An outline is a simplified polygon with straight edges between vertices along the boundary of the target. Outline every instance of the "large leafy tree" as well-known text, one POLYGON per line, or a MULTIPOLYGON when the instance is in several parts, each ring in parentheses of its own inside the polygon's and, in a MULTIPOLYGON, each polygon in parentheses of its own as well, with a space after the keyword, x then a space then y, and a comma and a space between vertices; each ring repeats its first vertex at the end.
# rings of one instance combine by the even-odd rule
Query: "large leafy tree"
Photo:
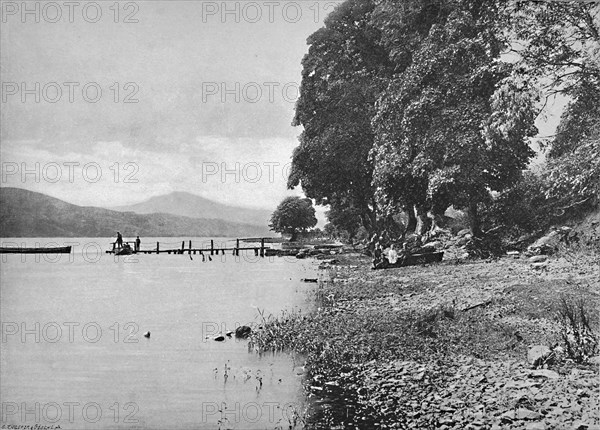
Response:
POLYGON ((553 143, 548 155, 548 162, 544 173, 549 185, 547 195, 551 198, 559 200, 562 208, 568 208, 572 207, 579 210, 584 202, 589 207, 598 205, 600 201, 600 87, 583 86, 580 92, 575 92, 574 97, 567 107, 563 114, 553 143))
POLYGON ((580 91, 582 85, 600 85, 600 1, 513 1, 503 5, 501 22, 506 23, 505 28, 507 35, 511 40, 510 49, 519 59, 519 66, 526 75, 537 80, 546 90, 547 95, 559 93, 570 95, 580 91))
MULTIPOLYGON (((376 135, 373 157, 375 164, 374 181, 379 191, 378 195, 384 204, 417 205, 422 215, 428 208, 443 212, 448 204, 467 209, 474 234, 481 235, 477 204, 488 199, 490 190, 502 190, 516 180, 532 155, 526 137, 535 134, 534 92, 514 72, 510 65, 499 61, 503 43, 493 22, 497 15, 496 2, 483 1, 448 1, 413 2, 413 6, 428 18, 429 29, 422 22, 414 29, 389 23, 409 22, 401 16, 407 13, 415 14, 415 10, 395 6, 384 0, 385 12, 402 15, 397 19, 383 21, 387 33, 398 32, 399 36, 388 36, 392 45, 408 39, 412 41, 409 65, 402 63, 402 72, 395 75, 379 101, 373 123, 376 135)), ((391 46, 391 52, 402 52, 402 47, 391 46)), ((408 56, 400 54, 403 61, 408 56)))
POLYGON ((581 208, 580 204, 597 205, 600 199, 600 2, 571 2, 511 2, 506 7, 506 21, 511 25, 507 27, 515 36, 517 41, 510 46, 519 59, 518 66, 527 78, 538 83, 548 98, 556 93, 565 96, 570 100, 563 114, 555 136, 549 141, 548 162, 543 176, 547 182, 547 196, 562 208, 581 208))
POLYGON ((281 202, 273 213, 269 225, 270 229, 276 232, 283 233, 291 235, 290 241, 295 241, 299 232, 304 231, 315 226, 318 223, 315 215, 315 210, 310 199, 294 196, 287 197, 281 202))
MULTIPOLYGON (((325 26, 309 37, 309 51, 303 60, 302 81, 293 124, 303 127, 299 146, 294 150, 288 186, 292 188, 300 184, 306 195, 320 204, 333 205, 335 214, 344 209, 349 209, 349 215, 369 230, 375 229, 377 211, 372 184, 373 167, 368 155, 373 143, 373 133, 371 127, 371 118, 374 112, 374 104, 385 83, 384 76, 388 73, 389 63, 387 54, 379 43, 380 37, 379 31, 371 25, 370 19, 374 6, 372 0, 348 0, 336 8, 325 21, 325 26)), ((343 217, 343 224, 355 224, 352 220, 343 217)))

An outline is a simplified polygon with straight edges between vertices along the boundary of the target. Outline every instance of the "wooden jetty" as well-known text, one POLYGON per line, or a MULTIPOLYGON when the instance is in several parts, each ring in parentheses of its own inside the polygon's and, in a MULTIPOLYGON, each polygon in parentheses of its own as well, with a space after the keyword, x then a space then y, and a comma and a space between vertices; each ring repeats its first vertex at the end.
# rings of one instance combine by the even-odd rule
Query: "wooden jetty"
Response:
MULTIPOLYGON (((220 244, 216 243, 212 238, 209 246, 208 241, 204 242, 202 247, 194 247, 191 240, 187 241, 183 240, 180 247, 172 248, 172 242, 170 247, 161 246, 160 242, 156 241, 156 247, 151 249, 136 249, 135 245, 135 241, 128 241, 122 242, 130 246, 133 254, 185 254, 194 255, 198 254, 203 255, 217 255, 220 253, 223 255, 229 251, 235 256, 239 256, 240 251, 254 251, 255 256, 259 256, 264 257, 267 251, 272 247, 265 245, 276 238, 262 237, 264 238, 241 238, 235 239, 235 245, 227 246, 226 242, 233 242, 233 239, 220 244), (260 243, 260 246, 243 246, 245 242, 251 242, 260 243)), ((106 253, 119 255, 123 253, 123 248, 116 247, 116 242, 111 244, 113 249, 106 250, 106 253)))

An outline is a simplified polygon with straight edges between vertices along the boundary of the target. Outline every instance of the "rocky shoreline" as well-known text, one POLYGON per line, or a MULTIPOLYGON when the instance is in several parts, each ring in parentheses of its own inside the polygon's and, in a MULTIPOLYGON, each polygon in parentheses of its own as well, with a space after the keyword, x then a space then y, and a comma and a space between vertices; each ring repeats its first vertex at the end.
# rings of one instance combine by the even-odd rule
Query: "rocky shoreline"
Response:
POLYGON ((562 326, 556 317, 562 300, 585 300, 591 324, 597 334, 599 324, 597 310, 600 303, 600 265, 598 256, 582 254, 550 257, 542 267, 526 258, 508 257, 494 260, 474 261, 452 260, 430 265, 371 271, 369 260, 359 255, 336 255, 338 262, 321 264, 322 272, 317 291, 318 309, 310 315, 288 314, 266 321, 263 328, 252 335, 251 345, 259 351, 288 349, 307 356, 305 387, 313 406, 305 418, 305 428, 549 429, 557 428, 592 429, 600 427, 598 357, 591 357, 583 363, 576 363, 565 354, 551 361, 531 363, 531 349, 537 345, 560 351, 562 326))

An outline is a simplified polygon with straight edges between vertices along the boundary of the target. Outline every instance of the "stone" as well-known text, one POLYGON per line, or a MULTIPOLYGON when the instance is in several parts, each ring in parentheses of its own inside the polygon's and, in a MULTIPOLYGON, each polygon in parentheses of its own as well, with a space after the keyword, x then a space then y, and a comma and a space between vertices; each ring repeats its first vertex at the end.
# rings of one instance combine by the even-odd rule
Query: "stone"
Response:
POLYGON ((526 408, 518 408, 516 411, 516 418, 521 420, 526 419, 531 420, 538 419, 542 417, 539 413, 526 408))
POLYGON ((597 365, 595 366, 600 366, 600 356, 594 356, 589 359, 589 363, 592 364, 597 365))
POLYGON ((537 263, 544 262, 546 261, 548 257, 545 255, 536 255, 529 258, 529 260, 530 263, 537 263))
POLYGON ((235 331, 235 336, 238 338, 246 338, 250 335, 252 331, 250 327, 245 325, 243 326, 237 327, 235 331))
POLYGON ((528 363, 534 366, 536 366, 542 362, 551 352, 550 348, 544 345, 535 345, 529 349, 527 357, 528 363))
POLYGON ((525 428, 527 430, 544 430, 547 428, 544 422, 530 422, 532 423, 528 423, 525 428))
POLYGON ((551 370, 545 369, 541 369, 539 370, 535 370, 530 373, 531 378, 532 377, 542 377, 550 379, 557 379, 561 376, 558 373, 551 370))

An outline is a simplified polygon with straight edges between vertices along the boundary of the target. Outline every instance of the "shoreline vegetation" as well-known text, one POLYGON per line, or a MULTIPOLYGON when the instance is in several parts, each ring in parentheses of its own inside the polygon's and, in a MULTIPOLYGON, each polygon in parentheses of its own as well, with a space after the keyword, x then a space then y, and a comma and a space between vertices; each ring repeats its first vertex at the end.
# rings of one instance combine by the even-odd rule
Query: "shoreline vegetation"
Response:
POLYGON ((335 262, 321 262, 315 310, 309 313, 287 313, 266 317, 251 335, 249 348, 260 353, 285 351, 305 357, 304 388, 310 404, 302 420, 302 428, 321 429, 361 428, 478 429, 505 429, 598 428, 600 421, 598 391, 600 387, 598 347, 600 291, 600 256, 597 251, 563 251, 550 257, 541 265, 524 256, 511 256, 486 260, 450 259, 438 264, 371 271, 369 257, 353 252, 337 255, 335 262))

